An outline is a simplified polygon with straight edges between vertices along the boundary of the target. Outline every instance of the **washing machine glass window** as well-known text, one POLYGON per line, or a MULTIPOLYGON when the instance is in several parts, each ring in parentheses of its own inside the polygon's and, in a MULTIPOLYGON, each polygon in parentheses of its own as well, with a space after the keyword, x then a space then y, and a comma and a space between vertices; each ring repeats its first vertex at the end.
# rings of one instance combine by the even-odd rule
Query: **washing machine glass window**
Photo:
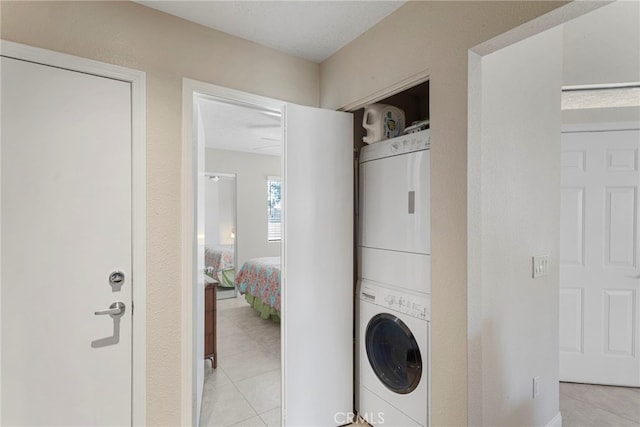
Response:
POLYGON ((381 313, 373 317, 367 325, 365 341, 367 356, 374 372, 386 387, 397 394, 406 394, 411 392, 418 386, 422 373, 422 360, 418 344, 408 327, 397 317, 387 313, 381 313))

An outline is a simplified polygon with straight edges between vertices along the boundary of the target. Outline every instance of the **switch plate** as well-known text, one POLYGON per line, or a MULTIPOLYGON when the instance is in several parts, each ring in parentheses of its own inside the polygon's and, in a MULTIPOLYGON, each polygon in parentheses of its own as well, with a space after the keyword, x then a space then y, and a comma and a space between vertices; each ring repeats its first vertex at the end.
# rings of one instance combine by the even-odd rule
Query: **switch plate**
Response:
POLYGON ((532 264, 533 270, 533 278, 549 275, 549 262, 550 255, 542 255, 540 256, 533 256, 533 260, 532 264))

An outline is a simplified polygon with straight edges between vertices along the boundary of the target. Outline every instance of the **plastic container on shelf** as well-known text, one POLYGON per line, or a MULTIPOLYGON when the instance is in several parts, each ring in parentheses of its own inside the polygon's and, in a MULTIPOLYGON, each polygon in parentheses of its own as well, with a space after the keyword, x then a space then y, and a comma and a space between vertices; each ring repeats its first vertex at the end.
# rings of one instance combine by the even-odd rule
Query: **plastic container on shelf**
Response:
POLYGON ((369 144, 396 137, 402 135, 405 123, 405 118, 404 111, 394 106, 383 104, 371 104, 364 107, 364 113, 362 126, 367 132, 367 136, 362 138, 365 143, 369 144))

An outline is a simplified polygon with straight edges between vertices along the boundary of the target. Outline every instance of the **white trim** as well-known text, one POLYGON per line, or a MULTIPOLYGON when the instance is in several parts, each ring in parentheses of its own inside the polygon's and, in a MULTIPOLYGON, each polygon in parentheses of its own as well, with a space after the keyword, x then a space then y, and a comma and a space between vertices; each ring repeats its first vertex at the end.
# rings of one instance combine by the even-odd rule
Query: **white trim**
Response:
POLYGON ((562 427, 562 417, 560 412, 558 412, 554 418, 548 423, 547 422, 546 427, 562 427))
POLYGON ((181 245, 182 249, 181 254, 182 263, 181 270, 182 303, 181 312, 182 323, 181 334, 182 338, 181 355, 181 387, 182 391, 181 412, 181 425, 186 426, 193 425, 197 418, 195 412, 193 383, 194 385, 194 368, 191 358, 192 357, 194 341, 193 336, 193 322, 192 315, 194 310, 192 302, 193 295, 192 288, 194 277, 193 266, 194 258, 193 249, 194 229, 196 225, 196 211, 194 199, 195 186, 194 179, 195 168, 193 162, 194 143, 192 133, 194 117, 193 110, 193 92, 187 88, 187 82, 183 78, 183 99, 182 114, 183 118, 182 173, 181 221, 182 227, 181 245))
POLYGON ((0 55, 43 64, 131 83, 132 97, 132 283, 134 283, 132 297, 135 304, 132 329, 132 425, 141 426, 146 425, 146 74, 140 71, 88 59, 7 41, 0 39, 0 55))
POLYGON ((262 110, 269 110, 275 113, 281 113, 281 109, 285 102, 224 87, 204 82, 183 78, 183 89, 186 87, 190 89, 192 93, 204 98, 210 98, 215 100, 227 102, 238 105, 249 106, 262 110))
MULTIPOLYGON (((2 383, 3 385, 2 376, 2 353, 1 349, 2 337, 2 262, 0 261, 0 424, 2 421, 2 383)), ((2 226, 1 228, 2 204, 1 202, 2 198, 2 193, 1 189, 2 187, 0 184, 0 243, 2 242, 2 226)), ((0 180, 1 182, 2 170, 2 163, 1 136, 0 138, 0 180)), ((2 116, 1 111, 1 106, 2 102, 0 102, 0 127, 2 126, 1 119, 2 116)), ((0 260, 2 259, 2 253, 1 249, 2 245, 0 244, 0 260)), ((2 47, 0 43, 0 55, 2 52, 2 47)), ((0 74, 1 72, 1 66, 0 68, 0 74)), ((1 91, 1 85, 0 87, 0 93, 1 91)))
POLYGON ((483 307, 482 284, 483 264, 482 237, 483 225, 481 220, 482 208, 482 176, 480 164, 482 153, 482 135, 481 116, 477 114, 471 114, 471 111, 481 112, 482 102, 481 96, 482 82, 482 57, 469 49, 468 54, 468 83, 467 148, 467 304, 467 421, 469 426, 480 426, 484 424, 483 397, 482 383, 483 379, 483 307))
POLYGON ((0 51, 3 56, 44 64, 61 68, 129 82, 133 83, 139 80, 144 83, 146 77, 144 72, 128 68, 80 57, 26 45, 4 40, 0 40, 0 51))
POLYGON ((627 82, 625 83, 596 84, 574 85, 570 85, 562 86, 562 91, 580 91, 595 90, 612 89, 616 89, 633 88, 640 87, 640 82, 627 82))
POLYGON ((429 80, 430 76, 430 70, 426 69, 408 77, 392 85, 377 91, 370 95, 355 101, 339 109, 339 111, 345 111, 347 112, 356 110, 365 106, 399 93, 429 80))
POLYGON ((630 122, 613 122, 607 123, 608 122, 570 124, 566 124, 562 126, 562 133, 587 132, 600 132, 611 131, 634 130, 640 130, 640 122, 636 121, 630 122))
MULTIPOLYGON (((197 161, 198 144, 194 134, 194 98, 199 97, 248 106, 279 113, 283 110, 285 102, 186 78, 183 78, 182 97, 182 176, 181 243, 182 247, 181 254, 182 264, 180 281, 182 290, 181 323, 182 342, 181 351, 181 425, 194 425, 198 417, 196 413, 195 390, 196 367, 193 355, 195 343, 194 331, 195 297, 193 290, 196 271, 195 252, 197 235, 196 231, 197 221, 196 217, 198 204, 196 178, 205 172, 202 163, 197 161)), ((284 358, 281 359, 282 371, 284 376, 284 358)), ((284 286, 281 301, 285 299, 284 286)), ((281 327, 285 327, 284 318, 281 327)), ((281 345, 285 344, 283 339, 281 345)))

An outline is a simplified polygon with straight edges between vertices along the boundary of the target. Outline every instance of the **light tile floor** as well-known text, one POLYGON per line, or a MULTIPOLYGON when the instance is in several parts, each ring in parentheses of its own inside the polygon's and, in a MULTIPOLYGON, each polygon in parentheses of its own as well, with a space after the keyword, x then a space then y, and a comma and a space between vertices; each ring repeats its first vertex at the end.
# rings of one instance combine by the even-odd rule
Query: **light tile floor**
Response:
POLYGON ((218 300, 217 310, 218 352, 218 367, 214 370, 208 362, 206 365, 203 398, 200 421, 200 427, 219 426, 269 427, 281 425, 280 325, 260 318, 257 312, 248 305, 241 295, 236 298, 218 300))
POLYGON ((560 406, 563 427, 640 427, 640 388, 633 388, 570 383, 560 383, 560 406))
MULTIPOLYGON (((269 427, 281 425, 280 408, 280 325, 264 320, 240 297, 218 301, 218 368, 214 371, 207 362, 200 423, 200 427, 219 426, 269 427)), ((632 388, 566 383, 560 383, 560 406, 564 427, 640 427, 640 388, 632 388)))

